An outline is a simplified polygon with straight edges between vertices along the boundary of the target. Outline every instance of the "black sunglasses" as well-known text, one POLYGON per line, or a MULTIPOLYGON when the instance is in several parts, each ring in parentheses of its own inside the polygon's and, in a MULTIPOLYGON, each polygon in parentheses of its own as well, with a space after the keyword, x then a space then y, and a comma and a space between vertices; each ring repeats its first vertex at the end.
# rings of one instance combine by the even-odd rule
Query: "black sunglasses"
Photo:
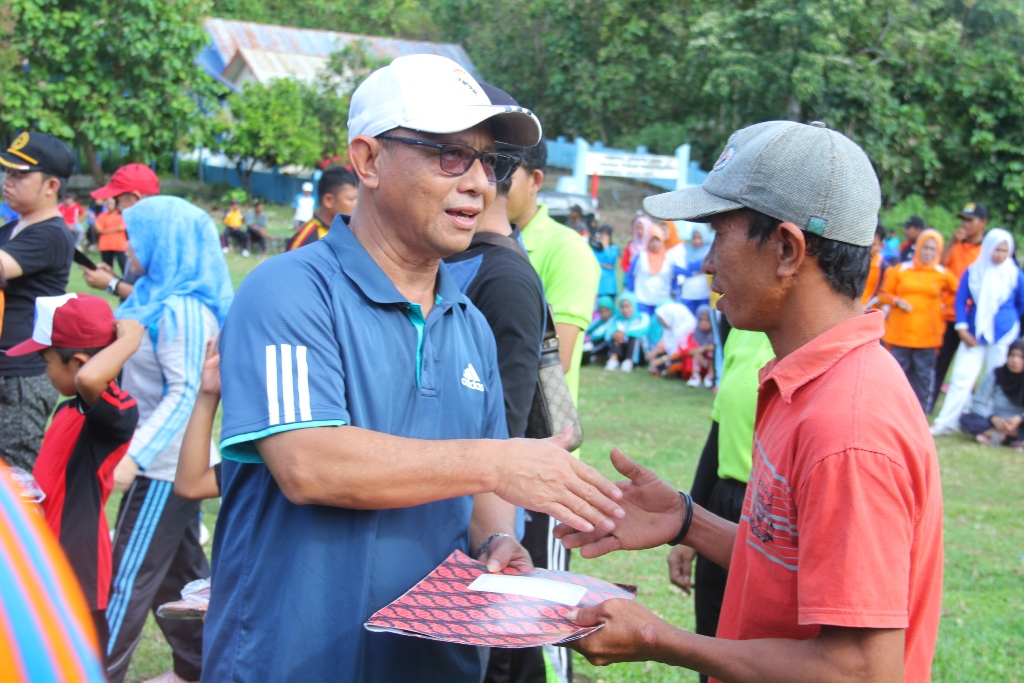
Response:
POLYGON ((437 143, 416 139, 383 134, 376 137, 380 139, 393 140, 406 144, 427 147, 439 150, 439 159, 441 168, 444 172, 454 176, 461 176, 468 172, 476 160, 479 159, 489 182, 500 182, 506 180, 520 165, 521 159, 515 156, 501 153, 479 151, 467 145, 448 143, 437 143))

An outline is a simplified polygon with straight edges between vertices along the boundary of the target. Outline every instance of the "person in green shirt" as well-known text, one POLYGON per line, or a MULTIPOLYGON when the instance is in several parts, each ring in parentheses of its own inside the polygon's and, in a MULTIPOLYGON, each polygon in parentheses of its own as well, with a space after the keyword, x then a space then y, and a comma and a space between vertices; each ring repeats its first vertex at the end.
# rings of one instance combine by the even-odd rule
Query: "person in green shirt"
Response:
MULTIPOLYGON (((719 387, 712 409, 712 427, 700 459, 691 492, 694 502, 714 513, 733 522, 738 522, 742 511, 746 486, 751 470, 754 426, 757 403, 760 369, 775 356, 767 335, 761 332, 732 329, 727 332, 719 387)), ((699 555, 690 547, 679 545, 673 548, 668 558, 670 579, 688 594, 695 586, 696 633, 715 637, 728 574, 727 570, 699 555), (696 556, 695 582, 690 580, 693 561, 696 556)))
POLYGON ((545 175, 547 150, 546 141, 542 140, 539 145, 529 148, 498 149, 521 157, 522 163, 512 176, 512 186, 508 198, 508 214, 510 222, 520 227, 522 238, 532 264, 542 280, 547 300, 553 309, 560 348, 560 356, 574 403, 578 404, 578 386, 583 344, 582 333, 591 323, 600 279, 601 269, 588 242, 576 232, 551 218, 546 206, 537 203, 537 195, 543 185, 545 175))

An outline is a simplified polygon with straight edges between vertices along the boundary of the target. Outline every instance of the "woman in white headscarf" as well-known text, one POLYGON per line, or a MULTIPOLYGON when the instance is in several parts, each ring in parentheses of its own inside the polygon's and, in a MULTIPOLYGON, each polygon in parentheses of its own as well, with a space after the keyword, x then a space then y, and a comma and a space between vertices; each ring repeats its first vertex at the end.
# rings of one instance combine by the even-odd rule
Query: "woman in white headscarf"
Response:
POLYGON ((655 310, 656 317, 663 329, 662 337, 658 343, 646 356, 649 363, 649 371, 653 374, 661 374, 675 353, 697 326, 697 320, 686 305, 671 301, 658 306, 655 310))
POLYGON ((933 435, 952 434, 956 429, 961 415, 968 406, 972 389, 983 368, 994 369, 1005 364, 1009 345, 1020 336, 1020 320, 1024 312, 1024 277, 1012 257, 1014 250, 1014 238, 1005 230, 997 228, 988 232, 984 238, 979 257, 967 270, 961 279, 955 302, 956 320, 955 327, 961 338, 954 363, 949 389, 941 410, 931 429, 933 435))

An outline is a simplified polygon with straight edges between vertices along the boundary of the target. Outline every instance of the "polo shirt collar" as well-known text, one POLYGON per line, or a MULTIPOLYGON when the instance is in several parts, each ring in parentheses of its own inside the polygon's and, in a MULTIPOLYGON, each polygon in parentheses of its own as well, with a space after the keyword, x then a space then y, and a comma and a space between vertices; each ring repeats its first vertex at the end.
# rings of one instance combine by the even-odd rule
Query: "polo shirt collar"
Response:
MULTIPOLYGON (((369 299, 379 304, 405 304, 409 301, 403 296, 350 230, 346 218, 339 214, 335 218, 326 236, 321 240, 329 245, 337 258, 342 270, 359 288, 369 299)), ((442 261, 439 265, 436 292, 441 299, 438 305, 445 308, 455 303, 461 304, 465 308, 469 301, 461 291, 445 265, 442 261)))
POLYGON ((520 229, 522 241, 528 252, 536 250, 540 245, 543 240, 542 229, 551 220, 549 216, 548 209, 545 204, 538 204, 538 209, 529 222, 520 229))
POLYGON ((822 375, 836 365, 841 359, 854 350, 870 343, 878 343, 884 334, 884 314, 877 310, 871 310, 862 315, 851 318, 825 332, 782 359, 773 359, 760 372, 761 389, 770 380, 774 381, 784 402, 790 405, 794 394, 801 387, 822 375))

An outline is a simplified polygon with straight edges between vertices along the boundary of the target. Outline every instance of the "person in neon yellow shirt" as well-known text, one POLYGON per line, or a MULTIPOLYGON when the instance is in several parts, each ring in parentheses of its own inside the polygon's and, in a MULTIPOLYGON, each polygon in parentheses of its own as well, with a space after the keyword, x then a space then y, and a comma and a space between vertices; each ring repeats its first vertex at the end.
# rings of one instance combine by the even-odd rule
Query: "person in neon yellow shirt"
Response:
POLYGON ((589 325, 593 315, 601 273, 600 266, 587 241, 577 233, 551 218, 546 206, 537 203, 537 195, 544 182, 546 163, 546 143, 543 139, 537 147, 512 149, 523 161, 512 177, 513 182, 508 199, 508 213, 510 221, 520 227, 522 238, 532 264, 542 279, 547 300, 553 309, 560 346, 560 356, 574 403, 578 404, 579 370, 582 356, 583 332, 589 325))

